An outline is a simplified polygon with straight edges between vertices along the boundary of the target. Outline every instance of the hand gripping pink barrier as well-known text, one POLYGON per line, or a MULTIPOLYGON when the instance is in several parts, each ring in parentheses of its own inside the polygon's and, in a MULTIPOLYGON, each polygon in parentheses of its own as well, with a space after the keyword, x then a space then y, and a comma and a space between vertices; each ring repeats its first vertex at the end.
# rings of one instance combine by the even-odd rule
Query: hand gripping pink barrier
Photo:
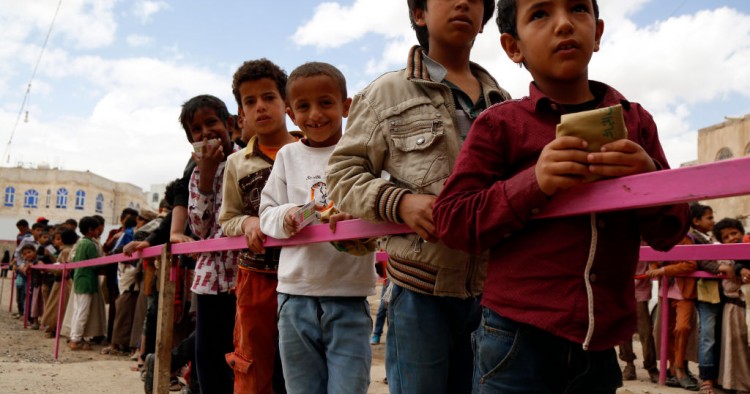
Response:
MULTIPOLYGON (((617 210, 640 208, 739 195, 750 194, 750 182, 738 182, 736 178, 726 177, 726 173, 750 173, 750 157, 702 165, 612 179, 579 186, 558 193, 539 214, 535 215, 535 219, 559 217, 617 210), (694 179, 704 180, 699 191, 695 189, 694 179)), ((406 226, 395 224, 373 224, 358 220, 339 222, 335 233, 331 233, 327 224, 308 226, 293 238, 282 240, 268 238, 264 246, 285 246, 387 235, 412 232, 406 226)), ((641 248, 640 259, 649 261, 699 260, 704 259, 750 259, 750 244, 734 245, 703 245, 677 246, 668 252, 657 252, 648 247, 641 248)), ((243 237, 234 237, 172 245, 171 254, 181 254, 238 249, 244 249, 246 245, 243 237)), ((132 257, 121 255, 107 256, 82 262, 68 263, 66 267, 52 265, 32 267, 38 269, 70 269, 87 266, 93 266, 133 260, 143 257, 155 257, 160 255, 161 245, 147 248, 132 257)), ((660 382, 664 382, 666 368, 662 364, 660 382)), ((662 331, 668 325, 663 315, 662 331)), ((382 254, 378 254, 378 259, 387 258, 382 254)), ((709 274, 696 272, 695 276, 709 274)), ((662 285, 662 293, 667 288, 662 285)), ((662 348, 667 340, 662 340, 662 348)))

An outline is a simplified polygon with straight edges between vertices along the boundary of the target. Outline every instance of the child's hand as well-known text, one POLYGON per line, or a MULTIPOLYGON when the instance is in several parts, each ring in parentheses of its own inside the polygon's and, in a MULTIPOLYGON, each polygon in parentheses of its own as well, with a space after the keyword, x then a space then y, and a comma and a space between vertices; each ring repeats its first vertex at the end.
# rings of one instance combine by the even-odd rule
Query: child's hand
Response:
POLYGON ((296 214, 300 208, 298 207, 293 207, 286 212, 284 219, 284 230, 290 237, 296 235, 299 230, 299 224, 296 218, 296 214))
POLYGON ((651 269, 647 270, 645 274, 648 278, 652 279, 657 278, 664 276, 665 272, 664 273, 664 268, 657 268, 655 269, 651 269))
POLYGON ((437 242, 438 240, 435 230, 432 211, 436 197, 432 195, 418 194, 413 194, 407 193, 402 196, 398 207, 398 213, 401 219, 408 227, 419 235, 423 239, 429 242, 437 242))
POLYGON ((329 217, 329 227, 331 231, 331 233, 335 233, 336 223, 340 221, 344 221, 354 219, 354 217, 350 214, 342 212, 341 212, 334 214, 329 217))
POLYGON ((243 231, 248 247, 253 253, 259 254, 265 252, 263 245, 267 237, 260 231, 260 220, 258 217, 250 216, 243 221, 242 225, 243 231))
POLYGON ((150 243, 147 241, 132 241, 123 247, 123 253, 127 256, 132 256, 133 253, 141 250, 145 248, 150 246, 150 243))
POLYGON ((204 144, 201 149, 202 151, 200 159, 195 153, 192 153, 194 161, 196 162, 200 172, 199 190, 203 193, 208 194, 212 192, 213 182, 216 171, 220 163, 224 161, 224 154, 222 146, 210 146, 204 137, 204 144))
POLYGON ((589 164, 589 170, 591 173, 607 177, 619 177, 654 171, 656 170, 656 165, 652 159, 638 143, 627 139, 623 139, 603 145, 600 152, 593 152, 588 154, 587 161, 589 164))
POLYGON ((576 137, 565 136, 557 138, 545 146, 542 151, 535 167, 535 174, 540 190, 549 197, 560 191, 582 183, 583 179, 589 172, 587 161, 587 153, 585 150, 588 145, 587 141, 576 137))
POLYGON ((740 270, 740 273, 741 283, 746 284, 750 283, 750 269, 744 268, 740 270))

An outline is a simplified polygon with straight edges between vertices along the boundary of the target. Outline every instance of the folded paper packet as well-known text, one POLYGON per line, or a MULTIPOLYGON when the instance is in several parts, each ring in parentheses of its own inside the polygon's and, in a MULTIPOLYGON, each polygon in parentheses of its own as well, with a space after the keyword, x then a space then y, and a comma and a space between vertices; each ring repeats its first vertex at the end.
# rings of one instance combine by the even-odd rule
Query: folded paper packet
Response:
MULTIPOLYGON (((348 253, 357 256, 363 256, 372 253, 376 250, 377 242, 377 237, 372 237, 370 238, 366 238, 346 240, 334 241, 330 242, 331 245, 335 247, 338 251, 348 253)), ((333 206, 319 213, 321 222, 328 223, 331 216, 338 213, 338 209, 333 206)))
MULTIPOLYGON (((556 137, 571 136, 582 138, 588 142, 587 152, 599 152, 602 146, 615 140, 627 138, 627 131, 622 113, 622 105, 618 105, 586 111, 562 115, 560 123, 556 126, 556 137)), ((585 178, 584 182, 593 182, 602 176, 590 174, 585 178)))

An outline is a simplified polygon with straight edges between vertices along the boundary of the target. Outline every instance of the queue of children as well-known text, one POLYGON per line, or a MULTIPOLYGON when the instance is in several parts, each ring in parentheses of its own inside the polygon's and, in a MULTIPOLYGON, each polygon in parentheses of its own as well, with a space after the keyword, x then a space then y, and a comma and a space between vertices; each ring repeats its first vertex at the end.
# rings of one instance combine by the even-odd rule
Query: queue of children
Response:
MULTIPOLYGON (((179 118, 189 142, 200 144, 185 169, 169 222, 159 233, 174 243, 241 235, 248 241, 246 250, 200 253, 196 259, 190 289, 195 295, 194 367, 202 393, 366 393, 370 382, 371 349, 372 320, 366 297, 375 293, 376 278, 372 240, 264 248, 266 237, 293 238, 309 220, 327 221, 334 232, 337 222, 353 218, 406 224, 414 233, 386 237, 388 286, 382 298, 387 304, 386 370, 390 393, 614 393, 624 379, 613 347, 632 338, 638 317, 633 279, 641 241, 660 251, 681 243, 706 243, 710 228, 720 242, 736 242, 745 231, 734 223, 711 226, 703 210, 682 204, 553 219, 531 220, 558 193, 595 177, 618 177, 669 169, 651 114, 610 86, 588 79, 588 63, 599 47, 604 28, 596 0, 500 0, 496 5, 503 52, 532 75, 528 96, 514 101, 487 71, 469 60, 474 41, 496 10, 493 0, 407 0, 410 19, 420 45, 410 48, 405 68, 381 76, 350 99, 343 74, 331 64, 309 61, 287 74, 267 58, 245 62, 235 72, 231 86, 239 115, 232 116, 223 101, 208 94, 186 100, 179 118), (584 138, 554 135, 562 115, 620 105, 627 136, 592 151, 584 138), (301 131, 287 131, 287 115, 301 131)), ((742 263, 703 263, 704 270, 725 273, 723 323, 719 330, 716 303, 698 308, 701 318, 701 391, 710 393, 714 384, 746 391, 748 354, 725 345, 747 340, 742 291, 733 274, 750 283, 750 268, 742 263)), ((695 281, 678 278, 670 308, 675 318, 670 369, 675 383, 697 391, 685 367, 683 348, 691 322, 695 281)), ((91 275, 84 270, 75 274, 71 349, 79 345, 90 311, 91 275)), ((80 220, 84 237, 72 250, 72 262, 99 255, 97 225, 80 220)), ((681 262, 645 271, 649 278, 695 271, 697 262, 681 262)), ((155 243, 153 239, 122 244, 127 254, 155 243)))

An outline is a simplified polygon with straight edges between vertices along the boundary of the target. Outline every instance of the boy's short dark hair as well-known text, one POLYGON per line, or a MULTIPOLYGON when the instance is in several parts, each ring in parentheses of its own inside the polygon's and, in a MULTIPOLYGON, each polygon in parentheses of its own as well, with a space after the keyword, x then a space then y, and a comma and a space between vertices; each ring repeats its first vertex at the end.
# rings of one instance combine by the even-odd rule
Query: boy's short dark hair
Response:
MULTIPOLYGON (((100 215, 96 214, 96 215, 91 216, 101 224, 99 225, 105 225, 106 222, 104 217, 100 215)), ((79 227, 80 229, 80 226, 79 227)))
POLYGON ((94 217, 87 216, 80 219, 79 228, 82 234, 86 235, 88 233, 92 230, 95 229, 101 225, 99 220, 94 217))
POLYGON ((136 218, 132 216, 130 216, 124 221, 124 225, 122 225, 126 228, 131 228, 136 226, 137 224, 136 218))
POLYGON ((37 222, 38 223, 34 223, 31 228, 32 228, 32 230, 40 229, 44 230, 48 227, 45 224, 37 222))
POLYGON ((691 217, 690 223, 693 227, 693 220, 700 220, 708 211, 712 211, 712 208, 710 206, 704 205, 697 203, 692 203, 688 206, 690 207, 691 217))
POLYGON ((28 221, 24 219, 20 219, 16 224, 17 227, 29 227, 29 225, 28 221))
MULTIPOLYGON (((517 0, 498 0, 497 5, 497 13, 496 20, 500 33, 510 33, 514 38, 518 38, 516 18, 517 16, 517 0)), ((592 0, 592 4, 595 18, 597 21, 599 18, 599 10, 597 0, 592 0)))
POLYGON ((75 231, 70 229, 65 229, 60 232, 61 240, 62 241, 64 245, 73 245, 78 239, 79 238, 75 231))
POLYGON ((29 243, 25 244, 21 247, 20 252, 22 252, 26 250, 31 250, 35 252, 35 253, 37 252, 36 248, 37 247, 32 244, 27 244, 29 243))
POLYGON ((282 99, 286 100, 286 94, 287 76, 286 72, 274 63, 264 57, 257 60, 245 61, 236 71, 233 76, 232 85, 232 91, 238 106, 242 106, 239 89, 242 83, 255 81, 265 78, 271 79, 275 82, 282 99))
POLYGON ((744 235, 745 231, 744 227, 740 221, 736 219, 728 218, 724 218, 715 224, 712 230, 714 236, 719 242, 723 243, 721 239, 721 231, 725 229, 732 228, 737 229, 740 233, 744 235))
POLYGON ((289 76, 287 86, 291 86, 292 83, 298 79, 322 75, 330 78, 337 84, 343 100, 347 98, 347 93, 346 80, 342 72, 334 66, 330 64, 322 62, 308 62, 301 65, 292 71, 289 76))
POLYGON ((64 223, 70 226, 74 229, 78 227, 78 223, 75 219, 69 218, 71 219, 67 219, 64 223))
POLYGON ((125 219, 127 216, 136 217, 138 216, 138 211, 133 208, 128 207, 128 208, 123 209, 122 213, 121 211, 120 220, 121 220, 125 219))
POLYGON ((204 108, 208 108, 213 109, 219 119, 226 124, 227 121, 230 115, 224 102, 220 99, 211 95, 200 95, 190 99, 183 104, 179 119, 180 122, 186 134, 188 140, 192 143, 193 141, 190 129, 190 123, 198 110, 204 108))
MULTIPOLYGON (((415 31, 420 46, 429 52, 429 33, 426 26, 418 26, 414 19, 413 14, 416 9, 426 10, 428 0, 407 0, 407 3, 409 11, 409 17, 412 27, 415 31)), ((484 11, 482 21, 482 26, 484 26, 491 18, 494 12, 495 6, 494 0, 483 0, 484 6, 484 11)))

